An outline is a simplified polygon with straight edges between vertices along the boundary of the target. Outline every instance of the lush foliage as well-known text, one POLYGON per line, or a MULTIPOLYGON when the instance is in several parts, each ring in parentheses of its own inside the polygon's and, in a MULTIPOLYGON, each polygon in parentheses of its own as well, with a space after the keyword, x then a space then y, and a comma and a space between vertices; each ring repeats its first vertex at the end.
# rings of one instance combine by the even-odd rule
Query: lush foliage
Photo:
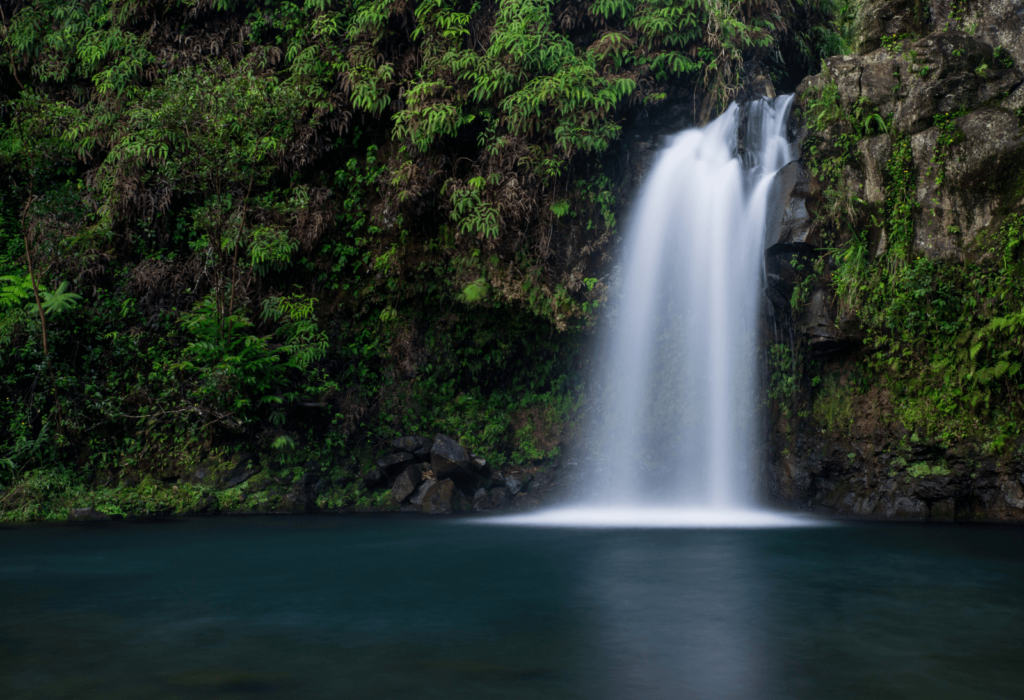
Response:
POLYGON ((622 126, 670 101, 690 105, 694 121, 709 117, 738 91, 745 63, 784 64, 778 47, 795 40, 814 61, 835 39, 828 2, 600 0, 494 2, 361 0, 126 0, 37 0, 6 3, 2 20, 0 155, 0 466, 0 513, 53 517, 107 487, 102 507, 129 512, 193 506, 208 494, 186 481, 200 457, 253 446, 281 470, 312 463, 345 489, 326 501, 336 504, 366 499, 356 475, 390 436, 447 431, 491 459, 534 465, 557 454, 560 436, 576 415, 581 390, 570 378, 579 338, 603 303, 606 250, 615 240, 622 126), (181 487, 171 499, 159 485, 181 487))

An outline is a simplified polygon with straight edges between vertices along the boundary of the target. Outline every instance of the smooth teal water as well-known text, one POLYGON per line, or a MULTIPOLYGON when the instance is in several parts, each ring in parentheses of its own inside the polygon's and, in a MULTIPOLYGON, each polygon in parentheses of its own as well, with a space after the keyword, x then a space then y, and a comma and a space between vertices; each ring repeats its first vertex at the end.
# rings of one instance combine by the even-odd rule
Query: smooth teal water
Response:
POLYGON ((207 518, 201 520, 0 528, 0 697, 5 698, 674 698, 902 698, 1024 698, 1024 528, 868 525, 768 530, 578 530, 481 526, 467 520, 388 517, 207 518))

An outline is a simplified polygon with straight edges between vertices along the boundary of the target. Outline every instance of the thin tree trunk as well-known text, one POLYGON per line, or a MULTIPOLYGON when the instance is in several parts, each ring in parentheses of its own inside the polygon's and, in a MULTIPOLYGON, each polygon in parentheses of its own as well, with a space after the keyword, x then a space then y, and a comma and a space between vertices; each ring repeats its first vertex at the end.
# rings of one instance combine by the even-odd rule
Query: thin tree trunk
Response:
POLYGON ((23 209, 21 219, 21 224, 28 268, 30 280, 33 290, 38 313, 41 321, 42 336, 42 340, 44 352, 44 357, 48 358, 48 339, 45 313, 43 309, 37 281, 34 272, 34 267, 31 254, 31 246, 29 240, 29 233, 25 225, 28 210, 34 198, 32 194, 31 185, 28 200, 23 209))
POLYGON ((235 297, 236 275, 237 270, 238 248, 239 241, 244 233, 244 222, 247 210, 247 203, 251 192, 251 188, 254 176, 251 176, 242 210, 238 233, 235 240, 234 245, 232 269, 231 291, 228 312, 229 317, 233 312, 235 297))
POLYGON ((51 380, 56 411, 57 429, 58 434, 63 434, 62 415, 61 406, 57 394, 57 385, 52 363, 50 359, 48 348, 48 334, 45 313, 41 301, 38 282, 35 275, 34 266, 32 258, 29 232, 26 226, 27 213, 34 199, 32 183, 30 183, 28 199, 23 209, 21 217, 21 225, 28 269, 38 313, 40 318, 44 359, 51 380))

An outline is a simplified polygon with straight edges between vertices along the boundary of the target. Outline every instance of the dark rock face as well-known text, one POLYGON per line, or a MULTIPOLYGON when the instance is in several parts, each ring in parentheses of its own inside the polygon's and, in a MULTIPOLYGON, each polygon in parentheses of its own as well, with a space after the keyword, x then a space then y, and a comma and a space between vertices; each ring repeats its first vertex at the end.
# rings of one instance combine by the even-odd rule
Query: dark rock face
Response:
POLYGON ((955 449, 945 449, 937 445, 928 445, 928 458, 914 463, 913 451, 907 451, 907 437, 873 407, 869 397, 858 407, 859 413, 849 432, 824 434, 811 425, 791 424, 777 427, 772 439, 773 451, 769 473, 769 492, 775 501, 822 513, 886 520, 979 520, 1024 521, 1024 465, 986 456, 972 445, 962 445, 955 449))
POLYGON ((774 185, 775 189, 775 196, 771 198, 771 208, 768 213, 765 237, 765 247, 769 255, 805 248, 813 248, 821 243, 812 233, 812 219, 808 210, 808 198, 818 195, 818 186, 801 161, 794 161, 783 167, 777 174, 774 185))

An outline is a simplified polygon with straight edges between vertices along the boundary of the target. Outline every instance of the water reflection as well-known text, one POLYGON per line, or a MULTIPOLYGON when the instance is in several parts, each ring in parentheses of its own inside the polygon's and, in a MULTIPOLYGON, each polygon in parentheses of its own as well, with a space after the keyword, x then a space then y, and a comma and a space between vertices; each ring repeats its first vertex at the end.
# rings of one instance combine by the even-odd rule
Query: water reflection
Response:
POLYGON ((595 611, 594 637, 601 640, 595 671, 604 675, 604 698, 748 698, 760 696, 763 688, 769 687, 764 615, 762 577, 756 569, 757 557, 750 557, 749 540, 703 532, 689 534, 638 532, 612 534, 600 544, 581 584, 595 611))
POLYGON ((615 530, 482 527, 451 520, 284 518, 277 519, 185 521, 158 530, 129 524, 94 528, 40 528, 0 531, 0 698, 442 698, 449 700, 492 698, 724 699, 985 698, 1019 697, 1024 649, 1024 530, 998 528, 846 527, 743 530, 615 530))

